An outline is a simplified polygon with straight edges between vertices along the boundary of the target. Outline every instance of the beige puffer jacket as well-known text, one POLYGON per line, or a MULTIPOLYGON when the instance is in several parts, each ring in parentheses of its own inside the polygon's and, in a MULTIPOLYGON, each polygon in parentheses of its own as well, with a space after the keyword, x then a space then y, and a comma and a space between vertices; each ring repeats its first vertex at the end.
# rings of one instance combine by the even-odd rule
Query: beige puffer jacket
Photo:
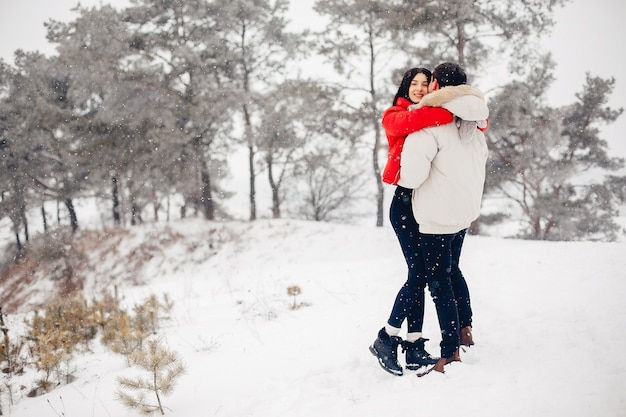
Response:
POLYGON ((467 85, 444 87, 425 96, 419 106, 437 106, 446 108, 457 117, 454 123, 424 129, 408 135, 401 156, 400 180, 398 185, 413 189, 413 213, 422 233, 429 234, 453 234, 467 228, 479 216, 485 179, 485 169, 488 152, 484 134, 476 126, 486 126, 488 111, 482 92, 467 85))

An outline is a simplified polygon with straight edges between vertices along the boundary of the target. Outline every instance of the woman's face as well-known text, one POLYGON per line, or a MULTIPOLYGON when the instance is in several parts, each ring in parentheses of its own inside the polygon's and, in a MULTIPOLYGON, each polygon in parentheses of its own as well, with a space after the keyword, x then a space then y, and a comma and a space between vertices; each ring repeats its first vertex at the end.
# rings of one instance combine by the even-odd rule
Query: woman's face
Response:
POLYGON ((408 95, 411 101, 416 104, 420 102, 424 95, 428 94, 428 80, 425 74, 421 73, 417 73, 411 82, 409 89, 408 95))

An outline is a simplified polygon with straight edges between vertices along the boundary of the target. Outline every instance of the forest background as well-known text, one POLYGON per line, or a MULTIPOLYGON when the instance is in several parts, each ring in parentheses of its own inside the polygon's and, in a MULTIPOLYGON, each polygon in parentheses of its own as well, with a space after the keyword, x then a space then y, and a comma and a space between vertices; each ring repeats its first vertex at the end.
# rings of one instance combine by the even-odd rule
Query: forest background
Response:
MULTIPOLYGON (((621 74, 622 52, 614 47, 614 64, 558 88, 558 100, 548 94, 567 77, 555 76, 556 61, 548 53, 556 16, 581 2, 556 1, 523 3, 511 0, 494 7, 482 2, 268 1, 209 2, 188 0, 163 4, 151 1, 88 4, 46 25, 48 43, 42 56, 27 49, 2 65, 1 127, 3 159, 1 225, 10 229, 18 253, 29 238, 29 227, 46 230, 54 223, 78 230, 82 213, 75 205, 95 204, 102 225, 142 223, 195 213, 210 219, 277 217, 383 224, 389 189, 378 180, 387 150, 379 116, 389 104, 403 70, 416 64, 431 67, 444 60, 460 62, 470 74, 470 82, 485 90, 491 109, 489 138, 491 154, 484 215, 473 232, 553 240, 615 240, 618 236, 625 191, 623 138, 613 129, 623 121, 620 98, 615 93, 621 74), (34 211, 41 220, 30 220, 34 211)), ((617 38, 608 23, 599 30, 589 23, 575 33, 585 33, 579 50, 566 52, 582 61, 569 67, 592 67, 592 52, 611 49, 617 38)), ((609 8, 598 5, 588 17, 599 15, 614 23, 620 6, 612 2, 609 8)), ((17 6, 2 1, 3 17, 4 11, 17 6)))

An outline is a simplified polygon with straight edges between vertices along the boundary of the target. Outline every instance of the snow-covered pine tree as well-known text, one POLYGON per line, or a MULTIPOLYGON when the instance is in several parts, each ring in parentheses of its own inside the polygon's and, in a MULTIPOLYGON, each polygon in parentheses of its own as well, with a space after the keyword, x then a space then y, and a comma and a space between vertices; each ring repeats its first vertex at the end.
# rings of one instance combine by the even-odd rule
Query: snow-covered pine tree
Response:
POLYGON ((615 82, 613 78, 605 79, 588 75, 580 93, 576 94, 577 102, 558 108, 549 107, 545 102, 545 92, 551 81, 549 60, 545 60, 526 79, 511 82, 490 100, 490 127, 487 133, 490 151, 487 179, 487 192, 503 195, 519 208, 527 226, 521 233, 522 237, 544 240, 614 240, 619 229, 614 221, 624 197, 623 186, 626 182, 626 176, 607 175, 624 167, 623 159, 609 156, 607 142, 600 137, 599 126, 613 122, 622 113, 622 109, 612 109, 607 104, 615 82))

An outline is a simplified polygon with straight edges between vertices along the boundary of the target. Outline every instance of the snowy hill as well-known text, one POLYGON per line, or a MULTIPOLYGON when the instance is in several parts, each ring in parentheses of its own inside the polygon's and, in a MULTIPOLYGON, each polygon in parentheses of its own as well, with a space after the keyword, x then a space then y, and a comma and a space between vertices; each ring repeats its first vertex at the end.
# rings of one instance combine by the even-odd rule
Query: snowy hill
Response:
MULTIPOLYGON (((421 379, 410 371, 400 378, 384 372, 367 349, 387 318, 396 292, 405 280, 406 268, 392 229, 292 221, 269 221, 221 223, 189 220, 164 225, 146 225, 96 239, 100 244, 85 249, 84 291, 94 295, 117 284, 125 303, 131 305, 151 294, 167 293, 174 302, 171 320, 163 322, 160 333, 169 347, 180 355, 188 368, 173 393, 163 399, 169 416, 189 417, 209 415, 243 417, 373 416, 403 414, 450 416, 565 416, 626 416, 626 363, 620 359, 626 345, 626 259, 626 243, 576 243, 524 241, 468 236, 460 262, 473 296, 475 346, 461 355, 463 362, 449 365, 445 374, 432 373, 421 379), (293 298, 286 293, 289 286, 299 286, 302 292, 295 300, 303 306, 292 310, 293 298)), ((116 378, 132 372, 123 357, 95 347, 94 352, 73 359, 76 381, 33 399, 16 394, 13 407, 2 402, 4 414, 14 417, 77 416, 85 417, 138 416, 115 399, 116 378)), ((424 331, 429 352, 437 354, 439 339, 434 305, 427 299, 424 331)), ((51 284, 41 277, 28 288, 49 291, 51 284)), ((22 316, 9 316, 10 325, 20 322, 22 316)), ((43 300, 34 290, 31 301, 43 300)))

